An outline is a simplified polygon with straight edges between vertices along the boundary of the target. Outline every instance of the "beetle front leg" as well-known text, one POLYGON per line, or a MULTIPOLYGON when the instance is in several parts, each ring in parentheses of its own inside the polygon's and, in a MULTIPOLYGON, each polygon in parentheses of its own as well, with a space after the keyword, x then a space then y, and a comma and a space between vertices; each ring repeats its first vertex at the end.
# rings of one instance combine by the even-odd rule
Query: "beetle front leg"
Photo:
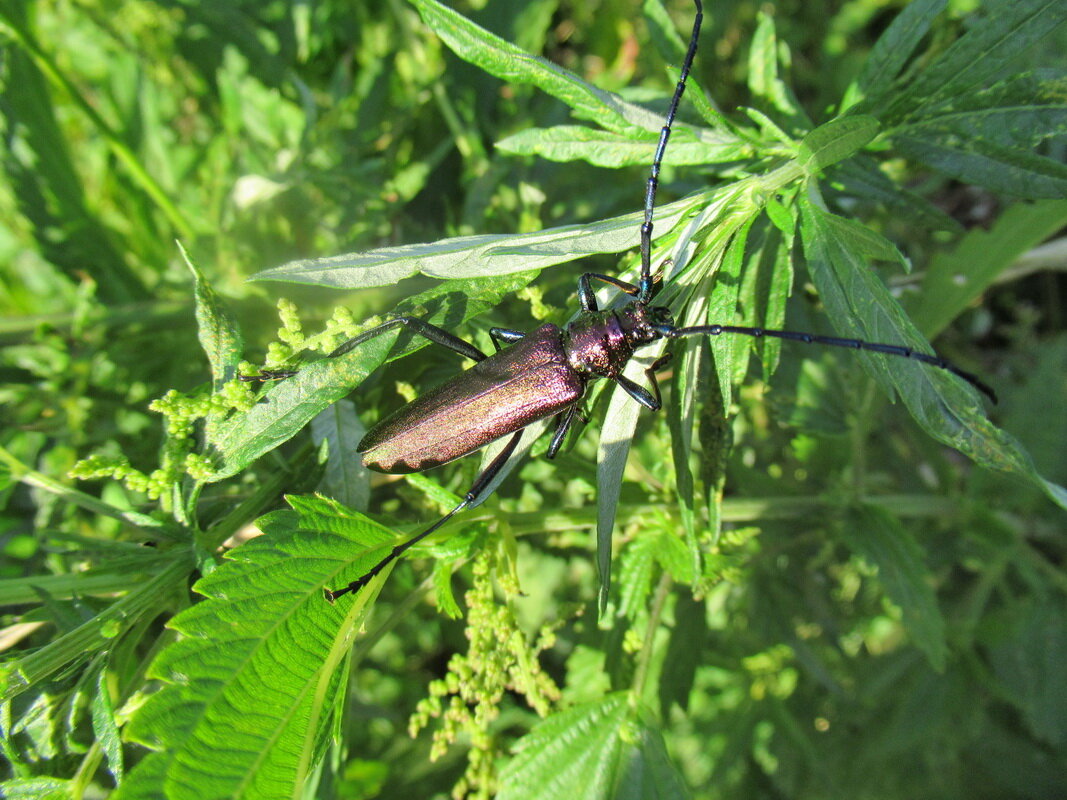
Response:
POLYGON ((596 273, 586 273, 579 277, 578 298, 583 311, 594 312, 599 310, 598 304, 590 283, 594 279, 613 286, 630 296, 637 296, 640 290, 637 286, 613 277, 596 273))
POLYGON ((657 411, 662 407, 661 391, 656 376, 656 372, 672 360, 674 354, 666 352, 644 371, 652 391, 642 387, 623 375, 618 375, 614 379, 633 399, 650 410, 657 411))

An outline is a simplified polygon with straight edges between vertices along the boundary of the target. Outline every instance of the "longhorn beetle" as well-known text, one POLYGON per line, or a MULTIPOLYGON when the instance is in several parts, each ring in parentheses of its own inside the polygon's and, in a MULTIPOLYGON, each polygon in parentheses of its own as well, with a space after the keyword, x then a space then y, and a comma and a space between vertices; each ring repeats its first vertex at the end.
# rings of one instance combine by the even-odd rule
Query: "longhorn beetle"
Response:
MULTIPOLYGON (((358 591, 395 560, 480 497, 513 454, 526 426, 553 416, 557 424, 546 454, 551 459, 558 453, 581 405, 589 380, 601 377, 617 382, 636 402, 655 412, 662 404, 655 372, 670 356, 669 351, 646 370, 648 389, 621 374, 636 350, 662 339, 730 334, 781 339, 861 350, 909 358, 957 375, 996 401, 993 391, 974 375, 937 356, 917 352, 908 347, 790 331, 718 324, 676 327, 668 307, 652 305, 656 290, 651 267, 653 214, 660 171, 671 129, 695 55, 703 16, 701 0, 694 0, 696 12, 684 61, 655 150, 645 192, 644 219, 640 227, 640 275, 636 285, 601 273, 584 273, 578 280, 579 317, 564 328, 548 323, 529 333, 499 328, 489 330, 496 352, 491 356, 445 330, 414 317, 398 316, 339 345, 328 357, 340 357, 365 342, 399 326, 475 361, 474 366, 406 405, 372 427, 357 446, 367 468, 394 475, 419 472, 469 454, 502 437, 511 436, 504 448, 480 473, 460 503, 432 525, 399 544, 358 579, 341 588, 325 591, 328 601, 358 591), (600 310, 592 286, 593 280, 613 286, 633 299, 616 310, 600 310)), ((283 378, 294 374, 293 370, 267 371, 252 380, 283 378)))

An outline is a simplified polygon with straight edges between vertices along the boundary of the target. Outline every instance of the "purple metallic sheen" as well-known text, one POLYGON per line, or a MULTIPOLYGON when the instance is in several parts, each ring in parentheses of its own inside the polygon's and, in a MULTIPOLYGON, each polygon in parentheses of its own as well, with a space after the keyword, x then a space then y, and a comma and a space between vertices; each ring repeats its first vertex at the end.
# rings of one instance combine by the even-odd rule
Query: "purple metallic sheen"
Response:
POLYGON ((614 377, 633 355, 633 346, 627 338, 614 312, 591 313, 571 323, 567 329, 567 358, 572 368, 581 373, 609 377, 614 377))
POLYGON ((394 474, 419 472, 464 456, 501 437, 518 430, 538 420, 558 414, 579 401, 584 392, 586 377, 569 365, 560 327, 546 323, 518 342, 474 365, 469 369, 403 407, 371 428, 359 444, 364 464, 372 470, 394 474))

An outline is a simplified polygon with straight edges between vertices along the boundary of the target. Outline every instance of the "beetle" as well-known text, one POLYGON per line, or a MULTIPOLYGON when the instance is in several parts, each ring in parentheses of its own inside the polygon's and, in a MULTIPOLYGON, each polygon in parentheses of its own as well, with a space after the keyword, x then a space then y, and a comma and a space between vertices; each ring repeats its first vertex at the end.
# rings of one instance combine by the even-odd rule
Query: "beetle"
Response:
MULTIPOLYGON (((644 218, 640 228, 640 275, 636 284, 598 273, 585 273, 578 280, 579 317, 563 327, 548 323, 529 333, 494 327, 489 333, 497 352, 490 355, 444 329, 412 316, 395 317, 345 342, 327 356, 333 359, 398 326, 475 361, 474 365, 371 426, 357 447, 367 468, 390 474, 418 473, 472 453, 495 440, 510 436, 505 446, 479 474, 461 501, 436 522, 396 546, 364 574, 344 587, 324 591, 329 602, 363 588, 385 568, 464 509, 478 501, 514 453, 525 428, 536 421, 555 417, 555 430, 545 456, 556 457, 580 409, 589 381, 603 377, 615 382, 638 403, 655 412, 663 405, 655 372, 671 357, 668 351, 646 370, 647 389, 622 373, 637 350, 665 339, 729 334, 780 339, 861 350, 908 358, 957 375, 996 402, 995 393, 977 377, 944 359, 903 346, 784 330, 718 324, 677 327, 669 308, 652 304, 657 288, 651 265, 653 215, 660 171, 673 123, 696 52, 703 15, 701 0, 694 0, 696 14, 682 67, 655 150, 645 192, 644 218), (593 288, 594 281, 612 286, 633 299, 613 310, 600 310, 593 288)), ((258 379, 285 378, 295 373, 287 370, 264 372, 258 379)))

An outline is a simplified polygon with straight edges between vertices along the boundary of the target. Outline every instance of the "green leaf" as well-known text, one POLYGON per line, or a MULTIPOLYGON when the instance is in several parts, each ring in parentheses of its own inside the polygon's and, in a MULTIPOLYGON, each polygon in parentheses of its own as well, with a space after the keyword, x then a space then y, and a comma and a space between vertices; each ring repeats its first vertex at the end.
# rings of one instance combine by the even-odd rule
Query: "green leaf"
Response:
POLYGON ((697 668, 703 664, 704 646, 708 639, 707 610, 703 601, 694 600, 689 592, 676 592, 677 600, 674 613, 674 624, 671 630, 658 687, 661 717, 668 718, 672 705, 676 704, 684 711, 688 710, 690 693, 693 688, 697 668))
POLYGON ((1067 75, 1058 70, 1039 70, 1014 76, 989 88, 985 88, 955 98, 951 106, 935 109, 901 125, 896 132, 922 138, 995 143, 1004 147, 1030 150, 1051 138, 1067 134, 1067 75))
POLYGON ((223 384, 235 378, 243 347, 241 335, 234 318, 205 279, 203 275, 189 258, 184 248, 179 242, 178 246, 182 257, 194 277, 194 293, 198 336, 211 368, 212 386, 215 391, 220 390, 223 384))
POLYGON ((948 647, 945 638, 945 622, 939 609, 932 585, 932 579, 925 565, 923 552, 910 532, 903 527, 898 518, 882 507, 871 505, 864 505, 851 512, 841 529, 846 544, 852 552, 877 569, 879 581, 889 597, 903 611, 903 623, 913 643, 924 652, 932 667, 939 672, 944 670, 948 653, 948 647))
MULTIPOLYGON (((325 358, 302 367, 296 376, 270 384, 260 401, 248 411, 236 413, 207 431, 208 452, 215 458, 216 470, 211 479, 217 481, 237 473, 253 461, 291 438, 322 411, 348 394, 385 361, 426 345, 426 340, 421 337, 411 338, 409 344, 394 354, 393 347, 401 333, 395 329, 373 338, 348 354, 335 358, 325 358)), ((528 284, 532 274, 519 274, 512 277, 444 283, 407 300, 397 309, 397 313, 414 313, 432 323, 450 328, 496 305, 503 297, 528 284)))
POLYGON ((367 429, 357 417, 355 404, 349 400, 342 399, 326 408, 311 420, 310 429, 312 438, 316 445, 327 444, 328 452, 325 472, 320 481, 319 491, 358 511, 365 511, 369 503, 370 491, 370 472, 363 464, 357 448, 367 429))
POLYGON ((532 55, 480 27, 453 10, 433 0, 411 0, 427 25, 441 38, 456 55, 490 74, 513 83, 534 85, 571 107, 577 115, 611 130, 622 130, 634 126, 648 130, 658 130, 663 123, 660 115, 624 101, 615 94, 597 88, 568 71, 542 58, 532 55))
POLYGON ((777 198, 772 197, 767 200, 765 211, 768 217, 778 230, 788 237, 793 235, 796 225, 796 221, 791 210, 791 206, 787 206, 780 202, 777 198))
POLYGON ((968 30, 906 86, 884 113, 876 112, 882 120, 893 121, 909 116, 917 110, 924 116, 938 106, 952 106, 955 101, 1003 74, 1010 64, 1033 49, 1067 19, 1067 5, 1060 0, 997 0, 986 2, 968 30))
POLYGON ((95 688, 90 703, 92 726, 95 735, 106 757, 108 770, 117 782, 122 782, 124 770, 121 736, 115 717, 115 712, 106 670, 101 668, 94 677, 95 688))
POLYGON ((233 798, 298 796, 314 767, 347 681, 347 660, 358 623, 374 593, 374 582, 353 598, 332 605, 323 598, 323 586, 338 587, 366 572, 395 541, 391 533, 361 515, 323 498, 289 498, 295 510, 274 513, 260 521, 265 534, 230 552, 228 561, 193 587, 207 599, 176 616, 170 624, 182 637, 161 652, 151 666, 150 675, 164 682, 164 689, 149 698, 127 726, 127 736, 156 751, 136 766, 115 798, 151 796, 233 798))
POLYGON ((871 103, 889 90, 909 59, 927 34, 933 21, 945 8, 946 0, 915 0, 906 5, 893 20, 872 49, 857 80, 858 89, 866 99, 863 108, 869 108, 871 103))
MULTIPOLYGON (((981 465, 1018 475, 1037 484, 1059 504, 1067 503, 1067 491, 1049 483, 1038 475, 1027 452, 1010 436, 993 425, 985 415, 974 389, 956 376, 909 359, 898 358, 870 353, 859 353, 865 368, 887 393, 897 392, 916 421, 934 438, 962 452, 981 465)), ((931 349, 875 274, 836 236, 831 216, 802 195, 799 199, 801 212, 801 236, 809 270, 835 328, 844 336, 908 347, 920 353, 931 349)))
POLYGON ((794 99, 779 76, 778 67, 778 42, 773 18, 770 14, 760 11, 757 26, 752 38, 748 60, 749 70, 748 85, 754 96, 767 102, 771 107, 792 117, 800 112, 794 99))
MULTIPOLYGON (((741 278, 749 232, 757 217, 751 216, 744 220, 734 236, 730 240, 715 278, 714 290, 708 302, 708 319, 721 324, 733 324, 736 317, 738 300, 741 286, 741 278)), ((732 403, 735 355, 737 346, 747 351, 752 345, 752 340, 744 340, 739 344, 735 337, 721 336, 711 338, 710 345, 720 385, 719 389, 724 407, 728 407, 732 403)))
POLYGON ((798 162, 808 175, 814 175, 827 167, 849 158, 875 138, 879 133, 880 125, 874 117, 862 115, 851 115, 835 119, 816 128, 804 136, 798 147, 798 162))
POLYGON ((977 228, 968 232, 951 251, 938 253, 930 261, 911 315, 926 336, 935 336, 968 307, 1021 256, 1067 224, 1067 201, 1049 201, 1018 203, 1007 208, 988 230, 977 228))
POLYGON ((993 671, 1006 697, 1021 713, 1026 725, 1035 736, 1055 749, 1067 742, 1067 674, 1062 667, 1067 654, 1067 628, 1063 625, 1067 615, 1067 605, 1060 594, 1041 597, 1029 597, 1015 603, 1011 609, 996 619, 997 624, 986 637, 989 643, 989 656, 993 671))
MULTIPOLYGON (((580 126, 557 126, 548 129, 531 128, 505 138, 497 143, 496 150, 520 155, 535 155, 552 161, 563 162, 583 160, 596 166, 614 168, 636 165, 646 166, 650 164, 656 148, 657 138, 650 134, 637 136, 597 130, 580 126)), ((730 162, 752 157, 752 147, 736 138, 714 131, 701 130, 680 126, 672 130, 670 144, 664 155, 663 164, 679 166, 700 165, 730 162)))
MULTIPOLYGON (((385 248, 324 258, 299 260, 257 273, 253 279, 324 285, 348 289, 390 285, 416 274, 445 279, 465 279, 504 275, 546 267, 601 253, 617 253, 637 246, 643 211, 583 225, 569 225, 526 234, 496 234, 451 238, 436 242, 385 248)), ((657 226, 667 230, 707 199, 707 194, 699 193, 657 209, 657 226)))
POLYGON ((846 161, 840 162, 827 170, 826 179, 830 185, 841 185, 845 192, 881 205, 898 219, 920 229, 939 231, 943 230, 956 232, 961 230, 961 224, 918 193, 900 187, 882 171, 872 157, 862 153, 846 161))
POLYGON ((646 535, 638 537, 623 550, 620 561, 620 592, 619 613, 632 621, 644 605, 651 590, 653 568, 655 564, 655 551, 658 545, 659 536, 646 535))
POLYGON ((615 693, 599 701, 579 706, 554 715, 538 725, 515 746, 515 756, 502 772, 498 800, 526 800, 533 797, 562 798, 569 800, 671 800, 688 797, 688 793, 669 759, 660 732, 651 725, 645 714, 635 711, 628 693, 615 693))
POLYGON ((865 225, 852 219, 830 214, 825 221, 833 230, 833 235, 838 239, 842 246, 861 258, 889 262, 906 268, 909 266, 907 260, 895 245, 883 236, 865 225))
POLYGON ((672 378, 672 389, 667 396, 667 420, 671 437, 671 453, 674 467, 677 501, 683 529, 694 561, 695 572, 700 573, 701 551, 697 542, 696 489, 691 462, 693 457, 693 442, 696 426, 696 413, 704 398, 698 394, 701 389, 701 369, 706 366, 705 349, 694 342, 683 341, 672 347, 675 367, 672 378))
POLYGON ((910 157, 959 180, 1025 199, 1062 198, 1067 197, 1067 166, 1052 159, 989 141, 964 139, 951 132, 922 129, 923 136, 902 135, 893 137, 896 148, 910 157))
MULTIPOLYGON (((611 563, 614 523, 619 502, 624 471, 642 407, 617 383, 612 389, 598 444, 597 462, 597 561, 599 580, 599 606, 601 613, 607 608, 611 584, 611 563)), ((624 370, 624 375, 634 381, 643 380, 643 371, 636 360, 631 360, 624 370)), ((664 350, 667 341, 663 340, 646 351, 648 358, 657 358, 664 350)))
POLYGON ((462 618, 462 612, 456 600, 452 587, 452 577, 453 565, 442 560, 434 563, 433 580, 437 605, 440 610, 451 619, 458 619, 462 618))

